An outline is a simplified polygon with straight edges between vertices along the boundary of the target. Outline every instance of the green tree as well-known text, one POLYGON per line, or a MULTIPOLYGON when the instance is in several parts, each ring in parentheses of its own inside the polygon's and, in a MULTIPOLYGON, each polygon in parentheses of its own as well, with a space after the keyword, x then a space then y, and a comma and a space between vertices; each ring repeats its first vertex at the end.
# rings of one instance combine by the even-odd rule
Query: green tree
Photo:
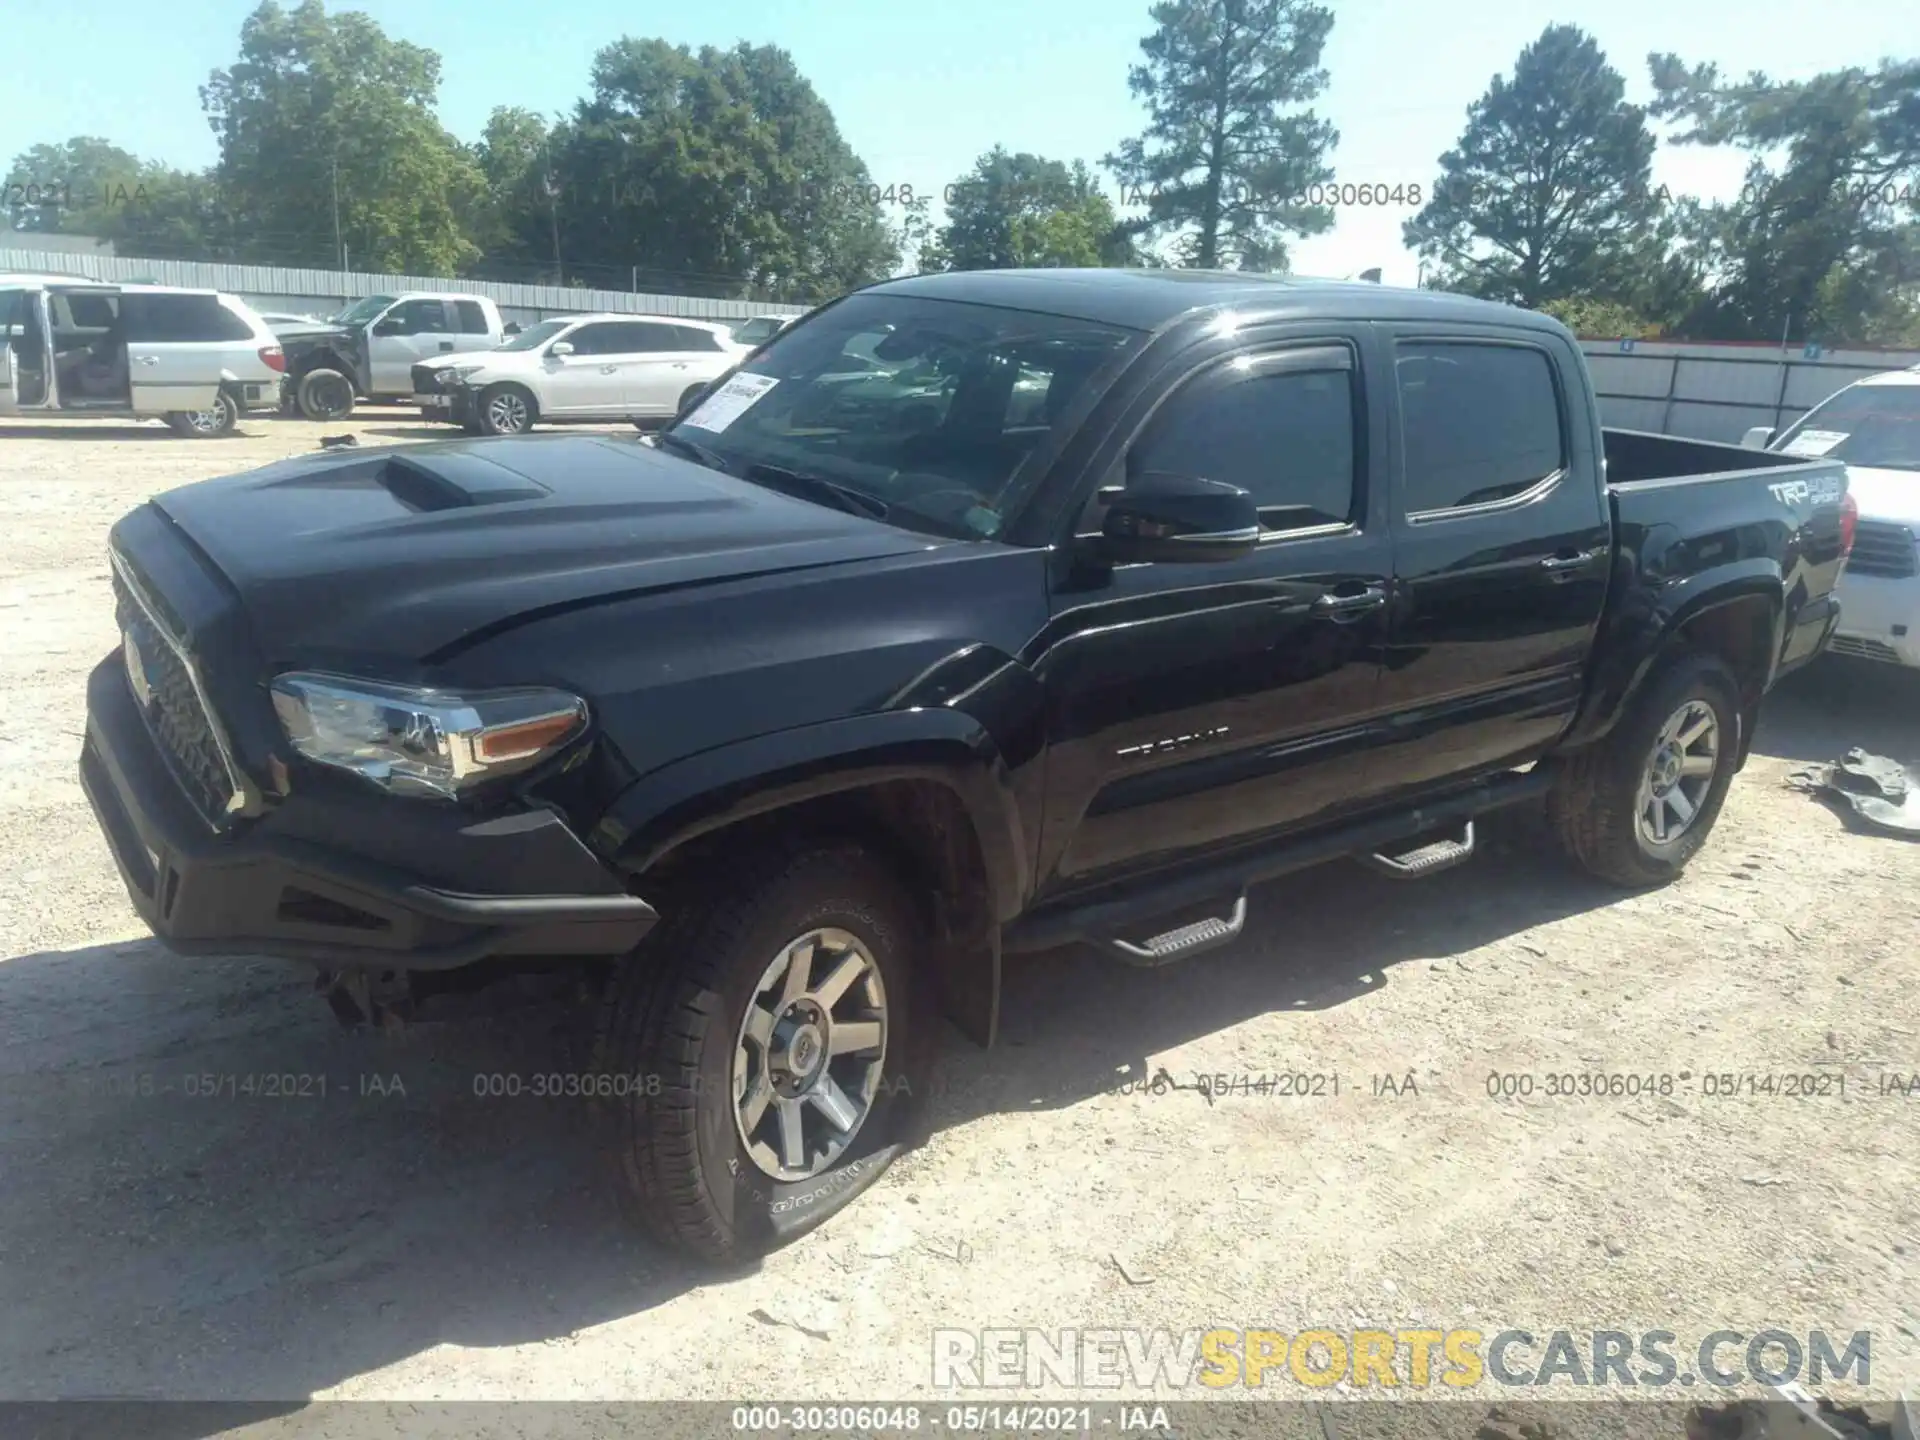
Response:
POLYGON ((337 263, 333 211, 337 197, 340 236, 353 268, 452 274, 478 253, 462 230, 462 217, 473 212, 484 179, 472 155, 441 127, 433 111, 441 65, 434 51, 388 38, 371 18, 355 11, 329 16, 321 0, 305 0, 289 10, 266 0, 242 24, 239 60, 213 73, 200 96, 222 149, 217 174, 248 258, 315 264, 337 263))
POLYGON ((945 219, 926 258, 937 268, 957 270, 1047 266, 1095 266, 1125 262, 1131 247, 1120 231, 1113 206, 1084 162, 1067 163, 1024 152, 1010 153, 998 145, 981 156, 969 172, 953 184, 945 219))
POLYGON ((1436 268, 1444 287, 1532 307, 1569 296, 1631 304, 1660 251, 1650 244, 1660 208, 1647 186, 1655 143, 1643 110, 1626 102, 1624 82, 1589 35, 1570 25, 1551 25, 1518 56, 1511 79, 1496 74, 1485 94, 1469 106, 1467 124, 1457 144, 1440 157, 1441 178, 1426 206, 1403 227, 1406 244, 1436 268))
POLYGON ((1304 106, 1324 90, 1328 77, 1319 62, 1334 19, 1330 10, 1301 0, 1161 0, 1150 11, 1156 30, 1140 42, 1146 61, 1129 69, 1129 89, 1148 106, 1149 122, 1142 135, 1125 140, 1105 162, 1121 182, 1123 204, 1144 203, 1146 214, 1131 227, 1148 240, 1173 239, 1176 259, 1201 268, 1285 269, 1285 236, 1320 233, 1332 225, 1331 210, 1303 203, 1309 186, 1333 178, 1324 158, 1339 138, 1333 127, 1304 106))
POLYGON ((1758 72, 1737 81, 1723 79, 1711 63, 1690 67, 1670 53, 1648 58, 1656 96, 1653 114, 1678 124, 1675 143, 1737 147, 1751 156, 1738 199, 1706 210, 1700 224, 1712 264, 1708 293, 1691 318, 1690 329, 1705 338, 1772 339, 1811 336, 1886 342, 1912 334, 1920 265, 1920 60, 1888 61, 1873 70, 1850 68, 1795 82, 1778 82, 1758 72))
POLYGON ((625 38, 599 51, 592 67, 593 92, 550 138, 559 232, 568 264, 614 266, 701 280, 728 294, 753 289, 786 299, 832 295, 890 274, 900 263, 900 239, 882 218, 883 194, 841 135, 830 111, 785 52, 774 47, 690 48, 655 39, 625 38))

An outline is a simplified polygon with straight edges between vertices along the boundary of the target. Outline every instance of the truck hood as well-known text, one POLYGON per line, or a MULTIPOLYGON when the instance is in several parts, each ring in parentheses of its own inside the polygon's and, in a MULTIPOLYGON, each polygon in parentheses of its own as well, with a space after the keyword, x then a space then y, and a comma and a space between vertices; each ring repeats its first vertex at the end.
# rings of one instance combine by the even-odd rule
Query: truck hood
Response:
POLYGON ((354 336, 356 332, 346 327, 326 321, 302 321, 270 324, 268 328, 281 340, 344 339, 354 336))
POLYGON ((547 434, 317 453, 167 492, 152 501, 218 568, 239 594, 261 657, 275 664, 348 664, 367 656, 416 663, 441 658, 468 636, 531 612, 547 613, 595 601, 931 549, 945 542, 770 491, 617 436, 547 434))
POLYGON ((1849 492, 1857 502, 1860 519, 1908 525, 1920 534, 1920 471, 1863 467, 1848 464, 1847 469, 1849 492))

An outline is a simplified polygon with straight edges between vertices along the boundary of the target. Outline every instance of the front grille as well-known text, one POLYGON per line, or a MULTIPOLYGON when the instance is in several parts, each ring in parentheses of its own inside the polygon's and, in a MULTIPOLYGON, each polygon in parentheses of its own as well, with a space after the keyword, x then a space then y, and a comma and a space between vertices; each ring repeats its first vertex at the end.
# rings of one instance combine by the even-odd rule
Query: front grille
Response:
POLYGON ((1898 651, 1884 642, 1864 637, 1836 634, 1830 639, 1829 648, 1831 652, 1879 662, 1898 664, 1902 662, 1898 651))
POLYGON ((151 694, 143 709, 149 730, 184 791, 208 820, 217 823, 224 817, 234 794, 232 781, 208 716, 201 704, 183 658, 134 597, 116 568, 112 576, 118 619, 123 635, 133 638, 151 694))
POLYGON ((1916 575, 1916 550, 1914 536, 1906 526, 1882 522, 1862 521, 1857 523, 1854 544, 1848 562, 1849 573, 1888 578, 1906 578, 1916 575))
POLYGON ((422 363, 413 365, 410 371, 414 393, 433 394, 440 393, 441 367, 422 363))

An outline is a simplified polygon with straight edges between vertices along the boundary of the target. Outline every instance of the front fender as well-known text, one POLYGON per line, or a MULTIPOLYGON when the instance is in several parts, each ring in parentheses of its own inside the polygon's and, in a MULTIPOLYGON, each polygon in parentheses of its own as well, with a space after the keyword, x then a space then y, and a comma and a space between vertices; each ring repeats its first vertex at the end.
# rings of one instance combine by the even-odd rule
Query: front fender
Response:
POLYGON ((1031 889, 1031 840, 1004 757, 980 719, 957 709, 930 707, 869 713, 771 733, 702 752, 652 771, 625 790, 593 829, 592 843, 602 856, 630 873, 641 871, 681 844, 744 819, 817 798, 891 780, 928 780, 950 788, 966 810, 982 855, 993 914, 1002 924, 1020 912, 1031 889))

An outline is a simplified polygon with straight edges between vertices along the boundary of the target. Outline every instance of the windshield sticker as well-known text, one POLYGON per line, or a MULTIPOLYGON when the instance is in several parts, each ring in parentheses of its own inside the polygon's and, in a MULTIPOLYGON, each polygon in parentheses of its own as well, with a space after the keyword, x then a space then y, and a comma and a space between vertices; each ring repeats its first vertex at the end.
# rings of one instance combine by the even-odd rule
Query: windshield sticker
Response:
POLYGON ((725 430, 779 382, 776 378, 742 371, 704 400, 685 420, 683 424, 717 433, 725 430))
POLYGON ((1823 456, 1847 439, 1850 432, 1808 429, 1801 432, 1783 448, 1783 453, 1805 456, 1823 456))

